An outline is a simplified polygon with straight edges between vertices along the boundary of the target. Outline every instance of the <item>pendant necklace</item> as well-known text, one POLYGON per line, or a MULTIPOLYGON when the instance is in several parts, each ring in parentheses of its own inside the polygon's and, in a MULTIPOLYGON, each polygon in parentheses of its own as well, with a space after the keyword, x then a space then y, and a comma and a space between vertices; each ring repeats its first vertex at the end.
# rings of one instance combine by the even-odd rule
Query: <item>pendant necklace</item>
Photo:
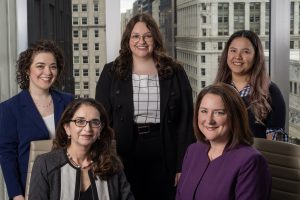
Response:
POLYGON ((83 166, 76 163, 68 152, 66 152, 66 154, 71 164, 77 168, 84 169, 88 168, 89 167, 93 164, 93 161, 92 160, 90 161, 89 162, 87 165, 83 166))

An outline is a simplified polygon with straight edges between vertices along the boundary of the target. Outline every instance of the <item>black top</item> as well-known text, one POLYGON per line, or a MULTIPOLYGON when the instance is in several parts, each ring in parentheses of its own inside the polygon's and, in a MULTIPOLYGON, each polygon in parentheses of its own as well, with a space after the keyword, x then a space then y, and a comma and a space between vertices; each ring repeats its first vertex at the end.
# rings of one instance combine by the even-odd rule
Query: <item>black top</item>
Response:
POLYGON ((82 192, 80 190, 80 196, 79 200, 89 200, 93 199, 91 186, 89 186, 87 190, 82 192))

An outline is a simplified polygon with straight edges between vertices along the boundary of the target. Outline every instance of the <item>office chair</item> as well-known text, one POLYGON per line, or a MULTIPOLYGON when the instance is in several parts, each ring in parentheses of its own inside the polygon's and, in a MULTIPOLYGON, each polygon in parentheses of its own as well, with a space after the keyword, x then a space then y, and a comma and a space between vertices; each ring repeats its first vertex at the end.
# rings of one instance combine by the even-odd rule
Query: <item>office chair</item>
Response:
POLYGON ((253 147, 260 151, 267 161, 269 166, 272 178, 272 185, 271 200, 300 200, 300 145, 277 141, 268 140, 260 138, 254 138, 254 142, 253 147))
POLYGON ((29 190, 30 181, 33 164, 37 156, 39 155, 50 151, 52 147, 52 144, 53 140, 49 139, 50 140, 45 140, 31 141, 30 146, 30 151, 29 158, 27 175, 25 193, 25 200, 28 200, 29 190))

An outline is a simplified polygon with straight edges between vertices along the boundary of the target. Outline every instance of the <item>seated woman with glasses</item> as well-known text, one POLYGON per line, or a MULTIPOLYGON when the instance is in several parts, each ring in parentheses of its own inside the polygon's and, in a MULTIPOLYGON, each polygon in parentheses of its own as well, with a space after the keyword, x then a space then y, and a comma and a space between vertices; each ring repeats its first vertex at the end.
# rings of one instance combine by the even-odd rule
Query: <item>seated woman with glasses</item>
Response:
POLYGON ((108 124, 108 120, 106 112, 101 104, 92 99, 76 99, 67 107, 60 120, 58 126, 53 144, 53 149, 51 152, 38 156, 33 166, 30 184, 29 199, 41 199, 45 200, 68 199, 88 200, 93 199, 108 199, 112 200, 127 199, 134 199, 130 187, 122 170, 122 164, 118 157, 112 144, 114 133, 108 124))
POLYGON ((126 175, 132 187, 132 190, 135 197, 142 200, 152 199, 174 200, 176 191, 175 186, 179 177, 184 153, 188 145, 194 141, 192 129, 192 118, 193 112, 192 91, 186 74, 182 66, 172 58, 166 54, 161 34, 157 25, 152 17, 143 13, 135 16, 129 21, 122 37, 120 53, 114 62, 105 65, 98 82, 96 90, 96 99, 102 103, 106 109, 110 118, 110 122, 116 133, 117 151, 123 162, 126 175))

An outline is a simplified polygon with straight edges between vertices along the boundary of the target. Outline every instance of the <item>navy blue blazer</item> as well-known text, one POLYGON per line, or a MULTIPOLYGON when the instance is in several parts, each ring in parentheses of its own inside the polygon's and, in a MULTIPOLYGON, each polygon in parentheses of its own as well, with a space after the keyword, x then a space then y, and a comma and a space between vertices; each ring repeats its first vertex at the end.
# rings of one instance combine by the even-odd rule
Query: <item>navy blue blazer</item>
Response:
MULTIPOLYGON (((23 90, 18 94, 6 101, 0 104, 0 162, 8 192, 9 197, 11 198, 18 195, 24 195, 25 189, 29 156, 30 146, 30 141, 49 139, 49 132, 40 114, 35 106, 28 90, 23 90)), ((53 90, 50 91, 54 105, 54 113, 55 125, 57 124, 63 111, 66 107, 73 99, 73 95, 53 90)))

